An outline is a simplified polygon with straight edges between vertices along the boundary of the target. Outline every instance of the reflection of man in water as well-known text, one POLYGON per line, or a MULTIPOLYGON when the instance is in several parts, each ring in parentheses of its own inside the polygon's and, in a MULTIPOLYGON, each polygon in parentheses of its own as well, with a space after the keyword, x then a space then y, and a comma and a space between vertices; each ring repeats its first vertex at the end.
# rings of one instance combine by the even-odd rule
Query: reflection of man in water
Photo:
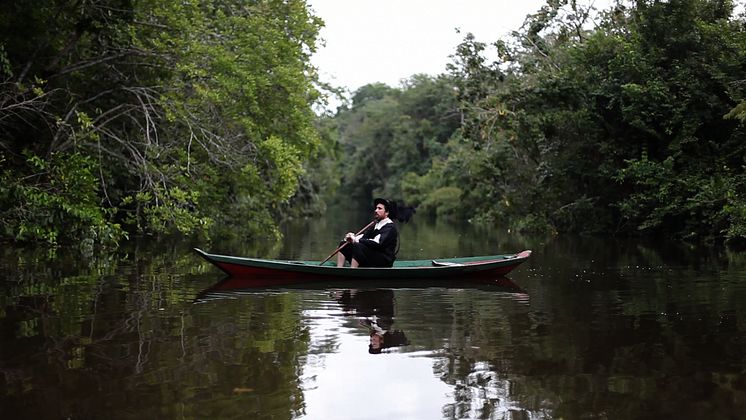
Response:
POLYGON ((377 354, 381 353, 383 349, 392 347, 408 345, 409 343, 403 331, 399 330, 386 330, 379 326, 375 319, 371 320, 368 319, 360 321, 360 325, 367 327, 370 331, 369 354, 377 354))
POLYGON ((367 290, 348 289, 350 290, 338 291, 335 295, 336 300, 347 314, 363 317, 370 317, 375 316, 382 319, 392 319, 394 315, 394 291, 389 289, 367 290))
POLYGON ((352 289, 336 293, 336 299, 342 306, 345 313, 365 318, 358 323, 369 329, 370 336, 369 353, 380 354, 382 349, 410 344, 401 330, 392 330, 394 319, 394 291, 389 289, 373 290, 358 290, 352 289))

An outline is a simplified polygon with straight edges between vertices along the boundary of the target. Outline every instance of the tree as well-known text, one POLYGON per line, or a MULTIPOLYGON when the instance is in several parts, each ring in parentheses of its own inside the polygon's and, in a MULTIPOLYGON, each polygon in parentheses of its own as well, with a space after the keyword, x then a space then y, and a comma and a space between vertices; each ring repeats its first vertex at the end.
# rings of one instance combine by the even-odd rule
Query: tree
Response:
POLYGON ((443 76, 434 78, 426 75, 414 75, 399 88, 393 88, 380 84, 362 86, 354 95, 351 108, 343 110, 334 117, 339 123, 343 179, 340 192, 371 200, 373 194, 410 200, 403 196, 402 183, 407 174, 421 175, 429 169, 433 160, 441 158, 445 152, 445 143, 458 128, 460 123, 453 82, 449 77, 443 76))
MULTIPOLYGON (((20 191, 29 186, 43 187, 44 181, 38 177, 20 152, 48 161, 54 155, 82 154, 92 163, 100 182, 92 187, 102 209, 110 209, 110 223, 121 222, 130 230, 149 233, 209 232, 212 227, 230 226, 230 230, 255 235, 272 232, 273 212, 296 192, 304 161, 316 148, 319 142, 311 106, 318 98, 315 69, 308 64, 322 22, 308 12, 304 1, 263 1, 207 0, 198 2, 106 0, 86 2, 72 1, 16 2, 2 6, 0 17, 4 42, 1 64, 6 76, 0 106, 14 111, 0 121, 6 140, 4 146, 11 190, 4 196, 25 199, 20 191)), ((5 231, 19 237, 16 228, 23 218, 8 200, 2 204, 5 214, 14 214, 5 231)))
POLYGON ((462 136, 451 139, 449 158, 424 177, 438 182, 429 188, 457 187, 465 193, 459 198, 472 216, 510 224, 514 227, 558 231, 598 231, 630 234, 671 232, 686 236, 738 238, 744 234, 743 125, 723 115, 738 116, 738 107, 745 95, 742 82, 746 49, 743 21, 733 17, 733 3, 719 1, 681 0, 666 2, 650 1, 620 2, 600 15, 573 1, 550 1, 507 41, 495 42, 501 62, 487 63, 483 55, 486 45, 467 37, 457 51, 451 71, 458 84, 463 117, 462 136), (597 15, 597 27, 588 26, 597 15))

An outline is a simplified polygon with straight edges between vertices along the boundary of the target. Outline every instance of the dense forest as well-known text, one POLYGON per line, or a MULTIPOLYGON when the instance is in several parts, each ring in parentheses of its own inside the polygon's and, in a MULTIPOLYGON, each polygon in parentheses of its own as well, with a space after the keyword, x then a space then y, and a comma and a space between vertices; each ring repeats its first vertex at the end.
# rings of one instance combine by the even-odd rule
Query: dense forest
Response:
POLYGON ((273 234, 279 209, 296 193, 304 164, 320 144, 312 104, 319 100, 315 71, 308 60, 316 47, 321 20, 310 14, 304 1, 265 1, 219 0, 186 2, 179 0, 19 0, 0 4, 0 162, 0 209, 3 235, 20 240, 38 240, 53 244, 74 241, 115 244, 130 234, 218 234, 222 231, 249 236, 273 234))
POLYGON ((113 245, 132 235, 177 233, 213 237, 229 234, 255 238, 277 234, 277 224, 284 216, 318 212, 325 203, 347 196, 366 201, 377 193, 418 205, 418 213, 502 224, 515 230, 629 235, 667 234, 690 239, 743 239, 746 233, 746 23, 742 4, 725 0, 618 1, 606 11, 572 0, 550 0, 507 39, 481 41, 466 33, 443 75, 414 75, 396 88, 374 83, 354 91, 348 104, 319 116, 313 110, 338 89, 321 83, 310 60, 318 44, 324 16, 314 16, 302 0, 206 0, 190 2, 170 0, 19 0, 0 4, 0 235, 10 240, 113 245))
POLYGON ((436 77, 414 76, 400 88, 372 84, 357 90, 350 105, 333 116, 342 152, 342 191, 402 197, 418 206, 420 212, 486 221, 517 230, 638 235, 666 234, 688 239, 739 239, 746 236, 746 130, 746 23, 742 10, 737 16, 732 1, 685 0, 617 2, 612 9, 598 11, 578 1, 550 1, 509 38, 488 44, 467 35, 455 53, 447 73, 436 77))

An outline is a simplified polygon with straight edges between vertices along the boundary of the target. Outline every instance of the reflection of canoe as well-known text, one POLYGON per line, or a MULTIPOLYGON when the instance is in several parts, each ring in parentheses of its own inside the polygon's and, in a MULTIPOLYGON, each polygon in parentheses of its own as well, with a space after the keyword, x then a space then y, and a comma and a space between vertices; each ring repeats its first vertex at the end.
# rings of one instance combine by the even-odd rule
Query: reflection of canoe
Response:
POLYGON ((503 276, 530 257, 531 251, 524 251, 517 254, 511 254, 475 257, 454 258, 435 260, 422 260, 396 261, 393 267, 381 268, 351 268, 347 267, 339 268, 331 261, 319 266, 319 261, 291 261, 260 259, 211 254, 195 248, 197 253, 232 277, 253 278, 264 278, 275 277, 287 281, 317 280, 335 278, 364 278, 371 279, 390 278, 413 279, 485 277, 486 276, 496 277, 503 276))
POLYGON ((505 293, 513 295, 520 301, 527 300, 527 293, 508 278, 502 276, 497 278, 481 277, 466 279, 451 278, 429 279, 351 279, 321 280, 313 282, 299 282, 275 276, 266 278, 227 277, 199 293, 195 298, 195 302, 206 302, 211 300, 230 299, 236 299, 243 295, 252 295, 258 293, 275 292, 333 290, 355 289, 359 291, 364 290, 379 292, 383 290, 441 288, 475 289, 493 293, 505 293))

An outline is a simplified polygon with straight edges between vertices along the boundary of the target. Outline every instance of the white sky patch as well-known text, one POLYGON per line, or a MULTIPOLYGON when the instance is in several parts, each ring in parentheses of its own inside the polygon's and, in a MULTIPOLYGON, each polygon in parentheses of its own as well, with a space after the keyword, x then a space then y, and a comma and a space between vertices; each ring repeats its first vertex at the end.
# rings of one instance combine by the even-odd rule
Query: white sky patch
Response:
POLYGON ((535 13, 544 4, 545 0, 524 0, 519 2, 503 0, 389 0, 367 1, 333 0, 308 0, 311 9, 326 22, 320 34, 327 44, 314 55, 312 61, 319 68, 322 79, 347 88, 352 91, 368 83, 381 82, 396 87, 401 80, 420 73, 435 75, 445 72, 445 67, 456 47, 470 31, 479 41, 492 42, 521 27, 527 14, 535 13))
MULTIPOLYGON (((347 90, 348 95, 364 85, 379 82, 398 88, 401 82, 416 74, 427 74, 433 76, 446 73, 446 65, 452 61, 451 57, 468 33, 473 33, 477 41, 489 43, 508 38, 511 32, 519 30, 528 15, 536 13, 547 1, 543 0, 381 0, 307 0, 311 11, 326 22, 320 34, 325 43, 312 57, 312 64, 318 68, 321 81, 347 90)), ((613 0, 587 0, 583 5, 592 5, 598 10, 607 9, 613 0)), ((334 98, 329 98, 330 102, 325 108, 332 110, 342 104, 334 98)))

